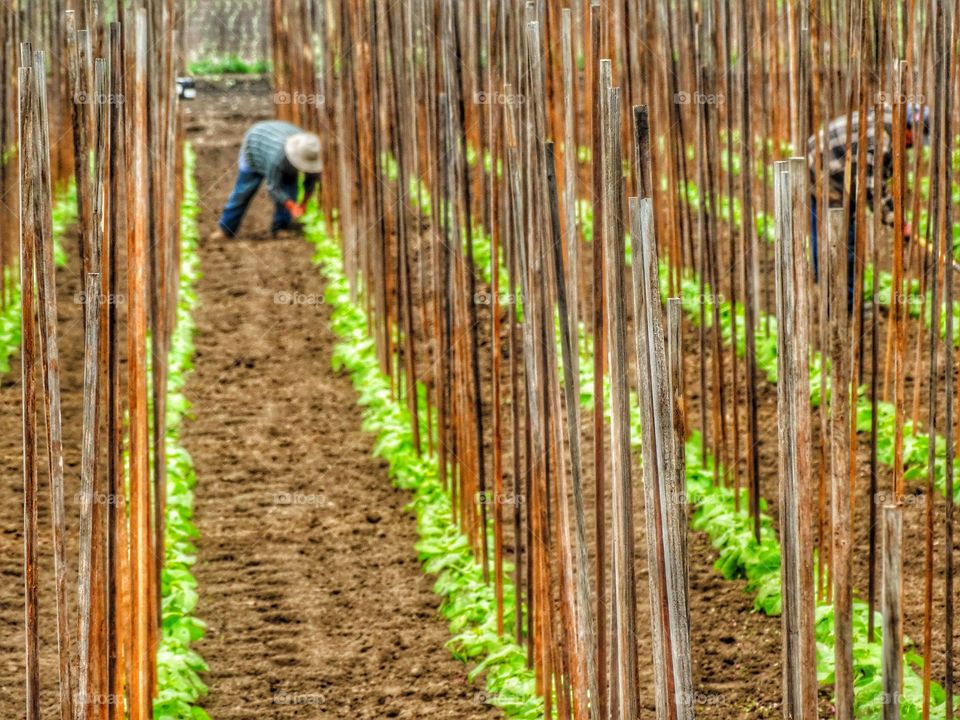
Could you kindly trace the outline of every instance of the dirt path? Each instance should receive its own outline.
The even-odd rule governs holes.
[[[186,424],[183,441],[193,456],[200,481],[197,492],[199,614],[209,623],[207,638],[197,647],[211,666],[206,679],[212,690],[204,705],[214,718],[288,717],[347,718],[463,718],[495,715],[480,699],[480,689],[466,683],[466,669],[443,647],[449,632],[437,612],[438,601],[415,559],[415,519],[402,509],[409,496],[391,487],[384,463],[370,457],[372,437],[362,431],[355,393],[347,378],[331,372],[330,357],[335,338],[328,326],[329,309],[316,301],[323,289],[317,269],[310,262],[310,249],[302,239],[274,241],[264,233],[271,211],[262,194],[251,212],[243,240],[206,242],[233,180],[236,156],[245,126],[269,110],[262,103],[268,94],[236,93],[212,96],[194,105],[190,126],[201,194],[201,251],[196,368],[186,387],[197,419]]]

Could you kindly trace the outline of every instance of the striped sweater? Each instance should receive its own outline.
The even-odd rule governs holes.
[[[829,182],[829,198],[831,207],[842,207],[847,135],[847,116],[843,115],[831,121],[826,129],[827,152],[823,169],[825,182]],[[884,111],[880,142],[881,184],[880,211],[883,224],[893,225],[893,201],[888,184],[892,174],[892,113],[889,108]],[[874,178],[877,151],[875,113],[871,110],[868,114],[866,161],[866,199],[871,210],[877,211],[874,199]],[[851,192],[855,192],[856,185],[859,132],[858,112],[853,112],[851,120],[851,147],[852,172]],[[824,139],[824,129],[808,140],[808,161],[812,183],[814,183],[815,157],[821,150]]]
[[[268,191],[276,203],[283,204],[288,200],[297,201],[297,197],[289,197],[283,189],[284,185],[289,185],[296,181],[299,173],[287,160],[284,146],[287,138],[303,131],[291,123],[280,121],[263,121],[254,125],[246,132],[240,152],[248,170],[264,176]],[[304,180],[305,198],[310,197],[319,176],[313,174],[305,174]]]

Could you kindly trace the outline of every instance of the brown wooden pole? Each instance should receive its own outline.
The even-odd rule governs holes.
[[[878,301],[879,240],[882,226],[883,213],[874,211],[873,222],[872,263],[874,269],[871,292],[874,311],[871,317],[871,386],[870,475],[870,497],[868,543],[868,639],[872,642],[874,638],[874,610],[876,606],[876,584],[877,504],[876,500],[879,487],[877,445],[879,427],[877,405],[879,398],[879,334],[877,313]],[[887,33],[886,10],[886,0],[880,0],[878,23],[879,35],[875,68],[882,73],[886,65],[886,39]],[[876,83],[878,93],[874,107],[875,117],[883,117],[883,105],[880,93],[885,85],[882,75]],[[882,123],[875,126],[875,142],[877,147],[886,146],[886,128]],[[882,174],[875,172],[873,192],[875,198],[879,197],[883,181]],[[882,129],[883,136],[877,137],[876,132]],[[893,336],[888,327],[887,336]]]
[[[106,314],[108,318],[108,384],[105,389],[107,396],[107,456],[106,473],[113,502],[108,507],[108,577],[110,601],[109,607],[108,648],[109,657],[108,678],[109,691],[116,699],[125,698],[129,682],[128,667],[130,635],[129,551],[126,488],[123,472],[123,396],[121,388],[121,358],[119,326],[115,303],[108,303]],[[127,202],[126,193],[126,179],[121,172],[110,172],[109,179],[110,196],[106,259],[108,263],[106,282],[107,293],[119,295],[119,242],[126,233]],[[124,103],[115,102],[110,107],[110,168],[125,167],[126,151],[124,139]],[[123,37],[120,23],[112,23],[110,29],[111,73],[111,94],[118,98],[124,95]],[[122,720],[125,710],[120,701],[110,704],[110,720]]]
[[[785,718],[814,719],[817,715],[817,686],[815,657],[811,651],[814,642],[812,570],[808,529],[810,520],[804,503],[811,498],[805,494],[811,485],[810,446],[809,381],[807,349],[806,266],[804,251],[803,196],[804,160],[797,158],[775,164],[776,269],[778,336],[778,403],[780,494],[783,602],[782,620],[783,642],[783,709]]]
[[[634,576],[633,555],[633,514],[630,454],[629,388],[627,381],[626,336],[626,318],[623,295],[624,279],[624,239],[621,225],[622,157],[620,150],[620,89],[610,87],[612,73],[611,60],[602,60],[600,64],[601,80],[600,86],[607,94],[601,118],[604,201],[603,241],[604,245],[606,319],[610,334],[609,356],[611,379],[611,439],[612,461],[611,484],[612,499],[611,548],[613,559],[613,593],[616,600],[614,611],[616,620],[612,638],[617,653],[616,671],[611,673],[612,689],[617,695],[617,706],[623,717],[636,718],[637,708]],[[594,400],[602,406],[601,395]]]
[[[851,73],[856,66],[857,77],[851,80],[859,95],[857,109],[859,121],[857,126],[856,193],[855,198],[847,187],[847,204],[845,208],[845,221],[855,223],[854,242],[853,292],[852,315],[855,324],[850,327],[852,340],[851,357],[852,367],[850,375],[852,381],[859,385],[862,376],[863,332],[863,279],[866,237],[865,211],[867,196],[866,180],[868,139],[867,130],[868,97],[870,86],[870,67],[863,57],[867,53],[868,31],[866,0],[859,0],[861,4],[858,15],[858,24],[850,30],[857,33],[858,39],[855,50],[858,57],[856,65],[851,65]],[[851,412],[849,422],[849,468],[851,537],[855,537],[857,454],[857,421],[855,412]],[[849,714],[852,715],[852,699],[848,698]],[[845,167],[845,181],[852,179],[846,177],[847,170]],[[850,403],[855,408],[855,399]],[[853,106],[851,93],[851,112]]]
[[[65,547],[66,525],[60,379],[60,361],[57,322],[57,301],[53,249],[52,220],[49,208],[52,204],[49,157],[44,53],[35,51],[32,60],[38,114],[34,140],[38,169],[41,174],[36,183],[38,196],[34,219],[37,224],[35,239],[36,249],[34,258],[38,296],[37,310],[39,323],[40,357],[42,363],[44,411],[47,429],[47,451],[50,479],[55,581],[57,608],[58,665],[60,681],[60,706],[65,711],[73,711],[73,670],[71,664],[72,636],[68,591],[69,567]]]
[[[93,704],[97,701],[91,694],[91,654],[92,596],[94,589],[93,566],[93,556],[97,549],[93,546],[94,534],[95,472],[98,444],[98,429],[96,425],[98,412],[99,350],[100,277],[98,273],[89,273],[84,286],[90,295],[85,298],[84,370],[81,467],[80,540],[78,607],[79,622],[78,639],[79,650],[78,667],[77,720],[85,720],[90,717]]]
[[[592,325],[593,347],[593,389],[594,405],[593,412],[595,527],[595,578],[597,634],[596,663],[600,696],[597,703],[600,717],[607,717],[612,689],[608,688],[606,609],[605,599],[607,553],[606,548],[605,471],[603,397],[603,383],[605,348],[604,309],[603,289],[604,285],[603,201],[603,179],[600,166],[600,72],[602,11],[598,0],[592,0],[590,6],[590,68],[589,89],[591,121],[593,170],[593,253],[592,257],[593,277]]]
[[[645,226],[638,198],[630,198],[632,295],[635,324],[635,350],[643,437],[642,450],[644,473],[645,518],[649,575],[649,596],[654,673],[655,698],[658,718],[670,717],[674,711],[673,661],[669,631],[669,601],[663,539],[663,507],[660,478],[661,471],[658,453],[664,447],[657,442],[657,425],[655,399],[652,389],[657,368],[652,367],[649,346],[654,331],[648,327],[655,311],[659,316],[659,295],[657,308],[647,308],[650,302],[644,249],[653,228]],[[649,144],[649,131],[644,107],[634,114],[637,146],[639,184],[644,191],[648,165],[643,162],[644,150]]]
[[[580,433],[579,395],[574,377],[576,364],[573,358],[578,354],[576,327],[575,322],[560,321],[560,327],[564,393],[566,405],[566,440],[569,447],[574,511],[575,537],[577,645],[577,661],[582,663],[581,674],[585,675],[590,698],[597,698],[599,693],[593,649],[596,641],[591,606],[585,505],[584,501]],[[560,318],[573,320],[576,315],[570,312],[567,295],[568,283],[564,276],[562,264],[562,246],[558,231],[550,242],[553,248],[553,273],[556,285],[557,304]],[[552,146],[548,142],[547,168],[550,173],[552,157]],[[579,700],[582,708],[577,717],[583,717],[586,710],[584,698]],[[554,227],[558,229],[560,212],[557,208]],[[556,196],[551,196],[551,211],[556,207]],[[566,496],[561,494],[560,502],[566,506]],[[577,282],[574,276],[570,284]]]
[[[936,443],[932,441],[936,436],[939,373],[938,363],[941,299],[940,291],[941,253],[944,253],[943,264],[950,268],[953,258],[952,232],[947,236],[947,226],[943,225],[944,213],[950,189],[944,185],[944,164],[953,162],[952,156],[944,154],[945,145],[941,135],[947,108],[945,59],[944,14],[943,3],[936,3],[933,9],[934,105],[932,110],[930,184],[929,194],[930,198],[927,232],[931,242],[930,306],[928,397],[927,431],[931,441],[928,448],[928,467],[925,498],[923,638],[922,643],[923,662],[922,677],[922,715],[925,720],[930,718],[932,673],[933,631],[934,560],[936,464]],[[918,138],[920,148],[924,145],[923,119],[920,118]],[[920,189],[915,186],[915,208],[918,204]],[[918,133],[916,118],[912,118],[913,132]],[[954,352],[951,345],[947,350],[947,354]],[[918,346],[923,332],[918,332]],[[914,217],[919,219],[919,214],[915,212]]]
[[[689,586],[688,552],[688,532],[686,520],[686,507],[689,502],[686,491],[686,470],[685,449],[687,427],[683,354],[682,322],[682,306],[680,298],[672,297],[667,300],[667,351],[673,399],[673,440],[679,486],[674,496],[680,499],[679,505],[683,510],[682,516],[676,520],[681,535],[683,547],[681,555],[685,564],[683,571],[684,576]],[[689,598],[689,587],[685,591]]]
[[[853,539],[851,517],[851,484],[849,474],[850,440],[849,427],[851,382],[849,317],[846,306],[847,290],[847,236],[843,209],[833,208],[828,211],[831,295],[830,322],[831,413],[830,440],[830,472],[832,480],[832,567],[834,618],[835,691],[838,717],[853,720],[853,707],[852,565]]]
[[[954,562],[954,516],[955,512],[954,489],[955,430],[954,419],[954,374],[955,370],[954,341],[954,273],[948,270],[945,277],[945,357],[944,380],[945,409],[944,420],[945,450],[945,492],[946,502],[944,524],[945,565],[944,570],[944,632],[945,678],[944,689],[946,694],[945,720],[954,720],[954,673],[955,669],[954,648],[955,569]],[[948,6],[944,15],[944,35],[949,41],[943,61],[947,69],[940,102],[944,104],[942,136],[946,141],[946,157],[950,160],[944,164],[944,188],[952,188],[953,178],[953,154],[955,149],[953,135],[955,106],[951,92],[955,86],[956,51],[954,30],[955,10]],[[952,203],[946,202],[944,209],[944,225],[948,230],[945,238],[952,238],[953,216]],[[952,251],[948,258],[953,259]]]
[[[86,110],[90,89],[85,82],[85,72],[82,63],[82,31],[77,31],[77,21],[73,10],[67,10],[65,18],[68,79],[72,100],[71,106],[74,152],[74,169],[77,191],[79,240],[78,245],[82,271],[81,286],[86,278],[86,273],[89,269],[86,244],[89,233],[90,214],[88,204],[90,199],[88,190],[89,182],[89,162],[88,158],[89,142],[89,126]]]
[[[520,184],[513,108],[508,108],[505,117],[505,176],[508,182],[509,214],[508,230],[509,240],[507,265],[509,270],[508,278],[510,295],[514,298],[518,297],[519,258],[520,230],[520,219],[523,213],[522,196],[518,189]],[[509,317],[508,351],[510,356],[511,413],[513,492],[516,498],[521,494],[522,473],[521,438],[527,434],[521,426],[521,408],[525,396],[520,390],[520,349],[518,345],[518,326],[517,313],[511,310]],[[515,552],[515,571],[514,575],[515,607],[521,607],[524,586],[523,563],[523,518],[522,505],[515,502],[513,524]],[[517,644],[523,644],[523,613],[515,612],[514,634]],[[511,91],[510,84],[504,84],[504,91],[508,96]]]
[[[828,317],[829,282],[825,279],[830,277],[827,243],[819,242],[814,260],[818,268],[817,285],[815,292],[818,316],[818,333],[817,342],[820,352],[818,372],[820,379],[819,425],[820,429],[818,446],[819,456],[817,525],[817,547],[818,551],[817,576],[818,601],[824,601],[829,591],[826,585],[827,566],[830,556],[829,521],[827,515],[827,493],[828,445],[830,435],[826,396],[829,391],[827,364],[828,349],[830,344]],[[813,17],[811,42],[815,50],[811,54],[811,92],[820,102],[810,102],[814,130],[809,151],[813,159],[813,184],[811,197],[825,210],[816,214],[813,228],[821,238],[827,238],[825,211],[829,204],[820,199],[824,197],[824,144],[826,133],[821,128],[830,120],[828,111],[824,111],[826,96],[821,87],[824,74],[820,61],[822,53],[824,63],[828,62],[829,43],[824,41],[824,35],[829,36],[823,16],[823,10],[815,0],[810,12]]]
[[[147,11],[141,8],[136,15],[134,80],[135,98],[132,118],[133,140],[131,164],[135,191],[139,199],[135,206],[132,231],[128,235],[127,259],[128,277],[128,350],[129,470],[131,533],[131,608],[133,617],[130,700],[130,720],[148,720],[152,715],[152,666],[153,649],[149,646],[151,618],[149,612],[151,603],[149,573],[153,561],[150,524],[149,427],[147,396],[146,334],[147,330],[147,285],[146,280],[147,218],[142,203],[149,195],[149,182],[146,166],[148,153],[146,76],[147,70]]]
[[[735,307],[738,303],[737,282],[738,278],[737,265],[741,260],[738,256],[738,234],[735,229],[733,206],[734,195],[733,126],[734,107],[733,98],[733,54],[731,26],[731,2],[724,2],[722,15],[724,52],[720,56],[723,60],[723,88],[727,102],[723,103],[725,120],[726,180],[725,185],[728,203],[726,230],[728,235],[728,262],[729,270],[727,279],[730,306]],[[732,454],[727,470],[732,473],[734,490],[738,506],[741,487],[740,466],[740,444],[739,361],[737,349],[739,345],[739,331],[737,313],[733,312],[730,316],[731,344],[730,350],[731,378]],[[749,220],[741,216],[741,225],[749,225]],[[720,287],[718,283],[713,292],[719,292]],[[748,173],[747,169],[741,168],[741,173]]]
[[[574,77],[573,40],[570,9],[564,8],[561,19],[564,111],[563,192],[564,222],[564,232],[566,255],[566,270],[571,280],[568,287],[569,295],[568,310],[570,327],[574,337],[578,337],[579,303],[579,280],[580,270],[578,234],[576,218],[577,152],[576,139],[576,116],[577,112]],[[579,396],[579,352],[574,352],[571,358],[573,373],[574,388]]]
[[[903,508],[898,504],[887,504],[883,509],[882,592],[882,636],[883,640],[882,661],[882,680],[884,697],[883,720],[900,720],[900,702],[903,685],[903,661],[902,566]]]
[[[569,507],[570,485],[568,481],[563,428],[560,420],[563,406],[556,352],[545,352],[547,384],[549,391],[547,401],[551,416],[551,482],[548,487],[554,539],[552,559],[556,569],[554,576],[558,579],[559,612],[554,614],[560,625],[553,636],[557,657],[554,662],[560,717],[583,717],[588,707],[588,692],[586,668],[582,660],[580,637],[586,635],[579,629],[580,617],[576,610],[577,602],[574,586],[574,544]],[[548,321],[554,316],[556,278],[562,275],[562,236],[557,182],[555,146],[547,140],[542,147],[550,231],[543,233],[540,253],[544,256],[543,289],[545,316],[548,320],[543,326],[545,339],[544,348],[556,348],[558,343],[554,324]],[[568,314],[556,304],[562,328]]]
[[[24,507],[24,597],[25,619],[25,720],[40,720],[40,674],[38,608],[38,499],[36,417],[37,407],[34,368],[36,361],[36,311],[34,299],[34,262],[37,231],[35,220],[39,166],[35,144],[37,104],[33,73],[31,67],[20,67],[18,77],[19,102],[20,232],[21,343],[21,381]]]
[[[902,242],[894,242],[892,302],[893,310],[893,328],[894,342],[893,365],[895,418],[894,427],[893,494],[898,500],[903,494],[903,442],[904,418],[903,409],[905,397],[904,349],[906,336],[905,300],[903,291],[904,257]],[[894,238],[902,237],[904,222],[903,191],[904,173],[904,130],[903,105],[898,103],[894,107],[893,130],[893,160]],[[903,88],[903,78],[906,72],[906,63],[901,61],[897,64],[895,90],[898,98]]]
[[[695,709],[691,659],[685,551],[686,503],[683,491],[683,444],[677,445],[675,399],[670,368],[677,362],[668,363],[662,316],[657,257],[651,199],[631,200],[635,309],[639,311],[637,335],[638,368],[642,368],[639,382],[644,440],[644,462],[649,565],[657,571],[650,573],[651,613],[654,636],[654,663],[657,680],[658,718],[693,719]]]
[[[111,305],[111,300],[103,288],[105,219],[107,196],[107,142],[109,137],[108,116],[109,91],[106,60],[98,57],[94,63],[94,170],[92,179],[91,228],[90,258],[97,275],[96,301],[98,305],[96,341],[98,345],[95,364],[98,377],[93,386],[95,408],[92,469],[94,502],[92,507],[91,564],[90,661],[91,665],[89,693],[91,697],[90,716],[96,720],[107,720],[110,691],[108,681],[107,614],[108,610],[107,559],[107,518],[110,504],[99,500],[107,497],[108,491],[101,461],[104,386],[107,381],[106,346],[106,314],[103,310],[103,304]],[[84,297],[85,302],[90,302],[92,298]]]
[[[754,521],[754,538],[760,543],[759,480],[759,457],[758,446],[759,438],[756,379],[756,314],[758,302],[756,267],[753,198],[753,137],[750,119],[750,52],[748,42],[749,15],[747,11],[748,0],[744,0],[744,16],[739,21],[740,28],[741,100],[741,137],[740,142],[741,176],[741,226],[743,254],[741,265],[742,271],[742,285],[745,295],[744,311],[747,442],[747,480],[750,496],[750,508]]]

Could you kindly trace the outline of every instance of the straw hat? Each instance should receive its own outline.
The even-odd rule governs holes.
[[[287,138],[284,148],[287,159],[297,170],[306,173],[315,174],[321,172],[320,140],[316,134],[305,132],[299,132]]]

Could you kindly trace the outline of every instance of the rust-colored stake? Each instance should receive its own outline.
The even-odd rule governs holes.
[[[24,503],[24,562],[25,648],[26,720],[40,720],[40,686],[37,561],[38,557],[37,467],[36,388],[34,373],[36,358],[36,311],[34,299],[34,261],[38,230],[35,220],[39,178],[39,168],[35,140],[37,112],[33,72],[30,67],[21,67],[18,72],[20,148],[20,280],[22,309],[21,316],[21,381]]]
[[[149,195],[147,168],[147,97],[146,93],[147,53],[147,10],[140,8],[136,14],[133,115],[129,120],[134,128],[131,164],[135,191],[140,201],[134,206],[133,225],[128,234],[127,259],[128,279],[128,351],[129,468],[131,535],[131,560],[130,564],[131,608],[133,618],[130,699],[130,720],[149,720],[152,716],[152,661],[154,648],[150,647],[150,575],[153,562],[150,521],[149,426],[147,395],[146,337],[147,331],[147,286],[146,279],[147,215],[142,204]]]

